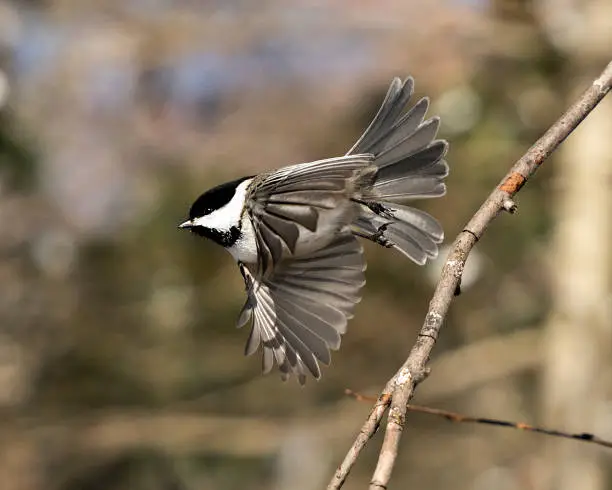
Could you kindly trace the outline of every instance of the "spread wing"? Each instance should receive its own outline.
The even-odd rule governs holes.
[[[301,385],[305,382],[307,373],[311,373],[316,379],[320,378],[319,362],[330,364],[330,349],[336,350],[340,347],[341,336],[346,330],[347,320],[351,317],[354,307],[361,299],[361,289],[365,282],[364,271],[366,266],[362,254],[362,248],[354,236],[349,233],[343,233],[328,246],[310,255],[286,260],[280,263],[269,277],[259,279],[246,266],[241,266],[247,289],[248,299],[242,310],[238,323],[239,328],[251,321],[251,330],[245,351],[245,355],[252,355],[261,344],[263,351],[263,372],[268,374],[276,361],[283,379],[287,379],[291,373],[297,375]]]
[[[350,224],[351,220],[350,214],[353,209],[349,200],[360,181],[374,175],[375,169],[371,164],[373,157],[367,154],[340,157],[300,164],[283,168],[265,175],[262,180],[253,185],[247,198],[247,210],[253,222],[259,251],[261,270],[266,271],[286,258],[300,254],[298,238],[320,231],[319,226],[323,221],[333,229],[333,222],[338,224],[338,230]]]

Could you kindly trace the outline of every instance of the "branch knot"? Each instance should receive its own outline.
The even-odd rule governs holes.
[[[387,395],[392,392],[389,420],[375,471],[370,483],[370,490],[386,489],[397,457],[400,438],[409,401],[422,373],[427,372],[423,368],[438,337],[439,332],[462,275],[465,262],[472,248],[501,210],[512,212],[517,208],[512,199],[539,167],[605,96],[612,89],[612,62],[582,95],[512,167],[500,185],[495,188],[456,239],[445,265],[418,338],[404,365],[412,368],[403,367],[387,384],[383,392]],[[386,407],[385,403],[379,398],[364,426],[329,486],[327,490],[339,490],[362,449],[378,428]]]
[[[438,339],[438,333],[441,327],[443,320],[443,316],[435,311],[431,311],[426,315],[425,320],[420,332],[419,331],[419,336],[431,337],[434,341]]]

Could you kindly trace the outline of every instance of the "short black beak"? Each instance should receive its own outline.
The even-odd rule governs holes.
[[[193,225],[191,220],[189,220],[182,223],[178,226],[178,228],[185,229],[189,229],[194,226]]]

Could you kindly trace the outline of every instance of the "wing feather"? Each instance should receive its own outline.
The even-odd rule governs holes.
[[[355,172],[363,169],[370,165],[374,157],[369,154],[353,154],[294,165],[281,168],[273,172],[264,175],[264,179],[258,184],[254,190],[255,194],[260,194],[264,196],[281,192],[285,190],[292,190],[293,186],[298,186],[307,181],[316,182],[324,181],[335,178],[350,178]]]
[[[281,218],[293,221],[311,231],[315,231],[318,219],[318,213],[315,207],[308,205],[286,205],[269,203],[266,210],[268,213]]]
[[[267,247],[272,257],[272,260],[274,264],[278,263],[281,259],[283,254],[283,240],[267,223],[262,221],[259,228],[260,228],[261,236]]]
[[[347,320],[361,297],[361,289],[365,282],[364,275],[365,265],[360,244],[350,233],[344,233],[327,247],[311,255],[283,260],[274,269],[271,275],[259,277],[247,267],[242,267],[248,298],[240,317],[239,324],[251,320],[251,331],[244,352],[249,355],[262,345],[262,370],[268,373],[275,362],[284,377],[293,374],[303,383],[306,371],[316,378],[320,377],[319,363],[328,364],[331,360],[330,351],[340,347],[340,337],[346,330]],[[342,261],[336,262],[335,257],[344,257]]]
[[[362,154],[328,159],[305,163],[283,168],[258,178],[250,188],[247,197],[247,211],[255,228],[257,244],[261,257],[259,267],[268,274],[271,267],[285,259],[298,255],[297,246],[301,233],[317,233],[319,222],[324,222],[332,233],[350,225],[354,208],[351,199],[357,186],[362,185],[360,179],[369,172],[373,174],[372,155]]]
[[[296,223],[283,218],[278,217],[269,213],[263,212],[260,217],[260,222],[266,226],[261,228],[265,228],[269,229],[271,233],[275,234],[279,239],[283,241],[292,253],[294,252],[299,235],[299,231]],[[269,247],[269,244],[266,240],[266,243]],[[263,236],[263,237],[265,241],[265,236]]]
[[[335,208],[340,200],[345,199],[346,194],[342,191],[322,191],[314,189],[315,190],[307,190],[295,191],[284,193],[277,193],[271,196],[267,199],[266,204],[270,203],[299,206],[307,206],[324,210],[331,210]]]

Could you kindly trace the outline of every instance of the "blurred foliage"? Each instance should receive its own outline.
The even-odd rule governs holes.
[[[303,464],[310,476],[292,482],[294,490],[321,488],[369,409],[345,398],[345,387],[374,394],[404,359],[424,315],[440,263],[420,269],[392,253],[367,244],[368,286],[340,350],[320,382],[282,384],[275,373],[262,378],[259,357],[241,357],[247,332],[233,328],[244,299],[242,279],[229,255],[214,245],[176,230],[194,198],[209,186],[244,173],[344,153],[375,113],[392,75],[415,75],[418,96],[428,95],[442,119],[442,136],[450,139],[448,196],[417,204],[441,220],[450,242],[508,168],[563,110],[573,76],[567,56],[551,43],[534,13],[534,2],[444,2],[415,6],[416,2],[364,2],[359,9],[344,1],[332,6],[262,1],[255,20],[245,2],[115,2],[53,2],[0,2],[0,26],[5,26],[8,57],[1,69],[9,81],[9,106],[0,107],[0,215],[6,235],[0,239],[0,278],[7,293],[1,303],[0,402],[6,417],[0,472],[5,490],[277,488]],[[481,339],[540,326],[550,307],[545,245],[552,228],[551,191],[555,184],[554,157],[518,196],[519,217],[499,220],[478,246],[476,280],[456,301],[436,351],[436,359]],[[537,443],[530,438],[414,417],[394,481],[398,488],[480,488],[490,467],[505,466],[516,489]],[[502,417],[533,419],[536,365],[436,402]],[[374,440],[346,488],[364,488],[376,449]],[[177,426],[145,425],[152,416],[177,416]],[[230,416],[246,433],[219,436],[214,428],[230,426]],[[123,431],[122,419],[134,421],[134,431]],[[484,355],[474,365],[496,362]]]
[[[5,184],[8,188],[23,192],[33,189],[36,184],[38,156],[37,156],[34,142],[28,140],[17,128],[18,124],[15,120],[14,116],[8,111],[0,111],[0,173]]]

